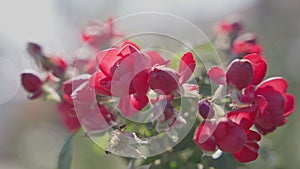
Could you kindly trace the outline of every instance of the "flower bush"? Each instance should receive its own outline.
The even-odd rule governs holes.
[[[113,153],[129,158],[129,168],[133,168],[139,165],[146,168],[181,168],[188,164],[192,169],[200,165],[207,167],[211,165],[204,156],[211,156],[215,158],[221,153],[225,156],[230,156],[242,163],[253,161],[259,157],[259,142],[262,138],[287,122],[287,116],[291,115],[295,108],[293,95],[287,93],[288,83],[283,77],[274,77],[264,80],[268,68],[267,59],[263,54],[262,46],[257,42],[257,38],[254,34],[244,33],[244,25],[235,18],[230,18],[223,21],[215,27],[215,46],[229,62],[225,62],[226,68],[215,66],[211,67],[207,72],[200,75],[196,72],[205,71],[193,50],[180,54],[176,69],[171,65],[174,60],[166,58],[156,50],[143,50],[138,44],[127,40],[118,45],[112,43],[112,39],[122,39],[123,35],[115,32],[112,18],[109,18],[104,26],[98,23],[90,23],[82,32],[83,42],[89,46],[92,57],[82,59],[76,58],[71,63],[67,63],[62,56],[55,56],[45,53],[40,45],[31,42],[27,46],[28,52],[38,66],[40,73],[28,72],[21,73],[21,81],[24,88],[29,94],[27,98],[32,99],[42,98],[56,102],[58,111],[63,123],[70,132],[79,132],[82,128],[88,137],[93,137],[94,132],[102,137],[109,132],[108,147],[104,148],[107,154]],[[146,139],[162,133],[178,144],[174,147],[169,148],[162,154],[155,153],[153,158],[145,154],[137,147],[153,144],[154,140]],[[197,102],[192,106],[196,107],[197,113],[194,118],[195,122],[186,137],[180,142],[177,137],[179,133],[177,129],[183,129],[189,120],[181,110],[182,103],[178,101],[192,97]],[[70,167],[70,159],[66,164],[64,160],[68,158],[62,153],[59,160],[58,168]],[[212,95],[210,89],[204,86],[217,85],[217,89]],[[135,158],[144,158],[143,162],[135,163]],[[155,146],[168,144],[166,140]],[[175,160],[176,165],[170,166],[170,162]],[[188,151],[188,155],[181,155]],[[195,79],[196,84],[190,80]]]

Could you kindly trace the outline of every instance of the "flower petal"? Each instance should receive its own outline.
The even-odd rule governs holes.
[[[227,84],[232,86],[235,87],[240,90],[247,87],[249,85],[250,85],[253,79],[253,70],[252,66],[250,62],[246,60],[241,60],[235,59],[228,67],[228,69],[226,75],[226,80]]]
[[[284,113],[285,111],[284,116],[286,117],[290,115],[295,109],[295,100],[294,96],[290,94],[287,94],[285,95],[286,99],[285,108]]]
[[[252,82],[253,85],[257,85],[262,81],[265,76],[267,68],[267,64],[264,58],[257,54],[253,53],[253,54],[246,55],[243,59],[249,60],[253,68],[253,70],[254,76]]]
[[[224,70],[219,67],[215,66],[211,67],[208,71],[208,75],[209,79],[210,79],[217,84],[224,85],[226,84],[226,75],[224,71]]]
[[[191,76],[194,71],[196,65],[196,61],[195,61],[192,53],[190,52],[188,52],[184,54],[181,59],[178,72],[180,76],[179,82],[181,83],[179,84],[182,84],[188,80]]]
[[[272,77],[274,78],[270,78],[261,83],[258,87],[258,89],[259,91],[259,88],[263,88],[267,86],[269,86],[273,88],[275,90],[283,94],[285,94],[288,87],[288,83],[287,82],[284,78],[280,77]]]

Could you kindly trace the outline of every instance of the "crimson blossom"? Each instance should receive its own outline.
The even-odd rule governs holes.
[[[194,142],[201,148],[206,151],[215,151],[217,147],[224,152],[232,153],[237,160],[241,162],[247,162],[255,160],[258,156],[259,145],[257,143],[261,138],[260,134],[265,135],[273,131],[278,127],[286,123],[286,117],[292,113],[295,107],[293,95],[286,93],[288,86],[286,80],[280,77],[276,77],[270,78],[262,82],[267,70],[267,64],[265,58],[257,54],[253,53],[245,56],[241,59],[237,59],[231,62],[226,73],[220,67],[212,67],[208,72],[209,78],[214,82],[222,86],[226,86],[225,90],[232,99],[233,109],[225,114],[224,117],[211,121],[212,118],[202,117],[206,120],[199,125],[194,137]],[[201,114],[203,117],[203,112],[207,112],[208,108],[199,105],[200,116]],[[257,132],[250,128],[256,126]]]

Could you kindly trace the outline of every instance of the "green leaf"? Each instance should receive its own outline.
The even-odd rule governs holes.
[[[72,146],[72,142],[74,134],[72,134],[66,141],[63,146],[60,152],[59,156],[57,169],[71,169],[72,157],[73,151]]]

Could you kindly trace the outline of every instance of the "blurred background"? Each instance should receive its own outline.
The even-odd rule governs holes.
[[[295,105],[299,106],[300,94],[300,77],[298,68],[300,63],[300,1],[295,0],[190,0],[185,2],[178,0],[169,0],[161,1],[157,0],[147,1],[129,0],[125,1],[97,0],[86,1],[82,0],[29,0],[25,1],[12,0],[0,2],[0,124],[0,169],[55,169],[60,148],[69,134],[63,127],[53,104],[39,100],[31,101],[26,99],[27,95],[20,85],[19,75],[24,69],[35,68],[34,64],[26,52],[26,42],[35,41],[44,46],[47,52],[60,54],[68,59],[74,57],[77,49],[81,47],[80,31],[91,20],[96,18],[102,20],[110,16],[117,18],[123,16],[140,12],[165,12],[185,18],[201,29],[208,35],[212,35],[213,24],[231,14],[238,14],[245,23],[247,31],[255,32],[258,36],[260,42],[264,47],[264,54],[268,57],[269,63],[268,76],[284,76],[290,84],[289,92],[294,94],[298,101]],[[263,139],[263,143],[272,153],[261,152],[259,159],[246,165],[246,168],[255,169],[259,168],[272,169],[287,169],[300,168],[300,136],[299,132],[300,126],[300,112],[297,108],[293,115],[288,118],[288,123]],[[96,150],[88,139],[77,139],[75,143],[75,153],[73,167],[77,169],[90,169],[94,168],[105,169],[115,168],[119,169],[126,168],[125,162],[116,157],[103,155],[102,149]],[[162,23],[161,27],[169,28],[167,23]],[[136,25],[140,27],[147,26],[147,22],[145,25]]]

